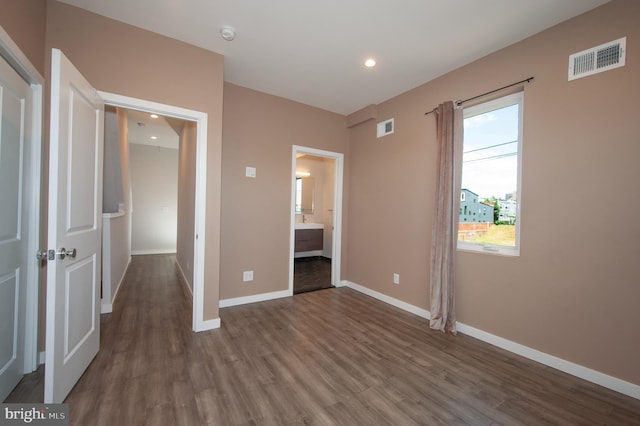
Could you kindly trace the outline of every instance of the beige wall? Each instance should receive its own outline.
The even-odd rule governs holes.
[[[120,108],[116,108],[117,113],[118,135],[120,158],[120,164],[122,192],[125,216],[127,217],[127,241],[128,253],[130,256],[131,243],[130,245],[131,233],[131,215],[132,213],[130,171],[130,161],[128,135],[128,117],[127,110]]]
[[[536,79],[525,87],[522,185],[521,254],[518,258],[463,252],[458,252],[456,295],[458,318],[461,322],[518,343],[640,385],[640,342],[638,338],[640,287],[637,272],[637,241],[640,234],[640,223],[633,214],[640,211],[640,197],[637,186],[640,179],[639,107],[640,85],[636,80],[640,74],[640,1],[622,0],[607,5],[557,26],[446,75],[378,106],[378,120],[395,117],[395,134],[376,141],[374,122],[367,122],[352,129],[350,152],[349,280],[429,310],[428,283],[431,230],[434,202],[436,143],[434,117],[422,115],[444,100],[464,99],[533,75]],[[567,81],[568,55],[627,35],[627,66],[615,70],[570,82]],[[400,286],[391,284],[394,271],[401,275]]]
[[[179,155],[178,188],[178,213],[177,252],[177,260],[187,280],[189,287],[193,289],[194,231],[195,213],[195,177],[196,161],[197,127],[195,123],[185,122],[180,136]]]
[[[223,141],[223,171],[220,298],[224,299],[287,290],[289,265],[289,245],[291,210],[292,146],[297,145],[347,154],[348,134],[343,116],[230,84],[225,82]],[[245,178],[245,166],[257,167],[257,178]],[[242,282],[242,273],[247,270],[254,270],[254,282]]]
[[[120,203],[124,203],[122,172],[121,167],[121,146],[119,140],[119,132],[117,114],[115,108],[105,108],[104,117],[104,124],[103,183],[103,205],[102,209],[103,213],[113,213],[118,211]]]
[[[204,300],[204,320],[218,318],[219,241],[220,175],[222,120],[223,57],[215,53],[99,16],[56,1],[50,0],[47,4],[47,59],[51,48],[59,48],[98,90],[171,105],[208,113],[207,168],[207,207]]]
[[[640,204],[636,185],[640,178],[640,155],[638,110],[640,63],[640,3],[633,0],[618,0],[525,40],[377,106],[378,121],[395,116],[396,133],[379,140],[375,138],[375,122],[366,122],[346,132],[343,117],[229,84],[225,85],[222,214],[222,236],[219,227],[223,60],[219,55],[97,16],[54,1],[26,1],[0,0],[0,23],[42,73],[50,47],[60,47],[98,89],[202,111],[209,113],[205,307],[205,319],[218,317],[218,277],[222,299],[286,289],[292,143],[347,153],[342,277],[423,308],[429,309],[427,278],[435,179],[435,128],[433,118],[422,114],[444,100],[465,98],[532,75],[536,80],[526,87],[524,118],[522,244],[520,258],[511,258],[460,252],[457,271],[457,306],[460,321],[505,338],[640,385],[640,341],[635,338],[640,320],[640,291],[635,266],[640,222],[632,219]],[[571,82],[566,82],[567,55],[627,35],[627,65],[623,68]],[[244,178],[244,166],[257,166],[257,179]],[[255,282],[242,283],[242,270],[255,270]],[[402,276],[399,287],[391,284],[394,271]],[[47,15],[46,48],[43,24]]]
[[[46,6],[47,0],[0,0],[0,25],[9,35],[43,77],[45,73],[45,36],[46,14]]]
[[[324,157],[309,156],[308,155],[297,158],[296,163],[296,171],[301,171],[310,173],[310,178],[313,178],[313,205],[314,209],[313,213],[309,212],[305,212],[305,221],[313,223],[323,223],[323,212],[325,209],[324,189],[326,177],[325,174],[325,161],[332,161],[334,160],[322,158]],[[296,214],[295,222],[302,222],[302,214]]]
[[[177,149],[130,143],[129,148],[132,203],[132,216],[131,249],[133,254],[176,253],[176,248],[178,194],[178,175],[179,153]],[[177,143],[178,136],[174,135]]]

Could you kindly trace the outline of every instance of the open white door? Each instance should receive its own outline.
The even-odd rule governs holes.
[[[27,239],[29,230],[25,212],[29,211],[26,181],[29,179],[29,161],[32,96],[31,88],[4,59],[0,57],[0,401],[4,400],[22,378],[24,373],[26,309],[28,262],[36,262],[34,255],[29,256]]]
[[[57,49],[52,50],[50,138],[49,191],[47,293],[45,390],[44,403],[62,402],[93,359],[99,348],[100,279],[101,275],[101,240],[103,128],[104,105],[97,93],[64,55]]]

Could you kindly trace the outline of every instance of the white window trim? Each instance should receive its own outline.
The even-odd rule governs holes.
[[[506,107],[515,104],[519,104],[518,129],[518,158],[517,185],[516,192],[517,196],[516,207],[516,241],[514,247],[494,244],[486,244],[461,241],[457,241],[457,249],[463,251],[508,256],[520,256],[520,251],[521,213],[522,196],[521,185],[522,169],[523,125],[523,115],[524,91],[512,94],[463,109],[464,119],[477,115]]]

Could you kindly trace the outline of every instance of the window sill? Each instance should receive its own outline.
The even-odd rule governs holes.
[[[494,255],[504,256],[509,257],[519,257],[520,253],[518,247],[510,247],[504,246],[490,245],[467,243],[457,243],[457,250],[461,251]]]

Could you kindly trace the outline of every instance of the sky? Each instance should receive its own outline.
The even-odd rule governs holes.
[[[464,143],[462,187],[474,192],[479,195],[481,199],[490,197],[503,198],[517,189],[517,172],[518,158],[517,154],[518,144],[518,104],[470,117],[464,120]]]

